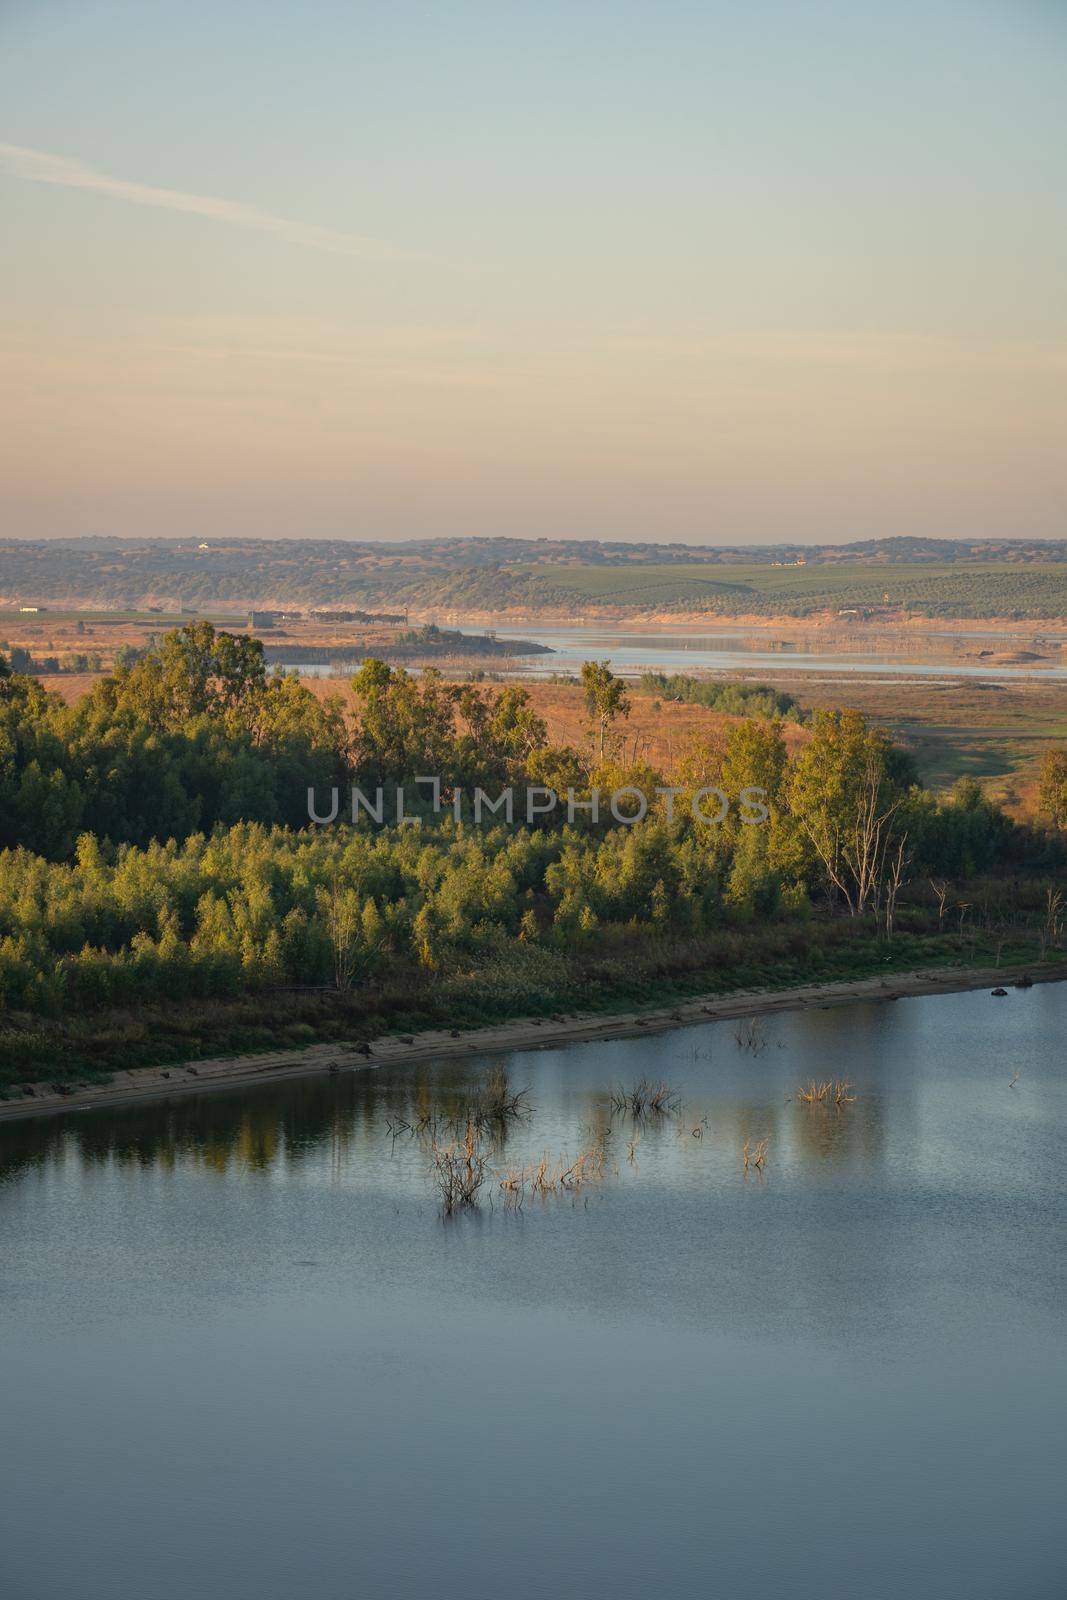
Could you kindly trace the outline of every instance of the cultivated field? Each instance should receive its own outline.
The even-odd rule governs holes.
[[[818,563],[778,566],[757,563],[740,565],[530,566],[515,569],[556,602],[656,611],[697,611],[717,615],[803,616],[860,609],[883,615],[911,612],[928,617],[1059,618],[1067,615],[1067,568],[1056,564],[958,563],[874,564],[866,563]]]

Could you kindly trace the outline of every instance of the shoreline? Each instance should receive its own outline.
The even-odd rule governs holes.
[[[35,1088],[35,1095],[0,1101],[0,1123],[35,1117],[103,1110],[198,1093],[245,1088],[307,1076],[371,1069],[384,1064],[412,1065],[430,1059],[636,1037],[643,1032],[661,1032],[683,1026],[791,1010],[820,1009],[866,1001],[885,1002],[928,994],[944,994],[1013,986],[1025,971],[1034,984],[1067,981],[1067,963],[1013,968],[938,968],[884,977],[805,985],[783,990],[738,991],[727,995],[698,996],[649,1010],[519,1019],[455,1034],[450,1030],[428,1030],[415,1035],[385,1035],[365,1045],[333,1041],[301,1048],[195,1060],[189,1063],[124,1070],[106,1084],[88,1084],[65,1095]]]
[[[867,633],[875,637],[892,635],[911,637],[928,635],[955,638],[995,636],[1032,638],[1035,633],[1056,635],[1058,642],[1067,643],[1067,616],[1028,617],[933,617],[907,612],[867,618],[850,618],[832,610],[805,614],[648,610],[637,610],[620,605],[578,608],[560,605],[535,608],[507,607],[491,610],[474,607],[411,607],[408,614],[413,622],[435,621],[445,626],[505,628],[625,628],[633,632],[642,628],[691,633],[695,628],[724,633],[744,631],[802,636]]]

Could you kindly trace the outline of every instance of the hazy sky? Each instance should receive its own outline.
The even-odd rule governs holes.
[[[1067,0],[379,0],[181,0],[0,0],[0,532],[28,536],[87,533],[395,537],[474,533],[725,541],[925,535],[1067,536]]]

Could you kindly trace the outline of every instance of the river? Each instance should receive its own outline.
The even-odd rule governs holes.
[[[4,1389],[0,1519],[6,1592],[15,1600],[152,1600],[401,1597],[732,1595],[817,1600],[1038,1600],[1063,1593],[1062,1468],[1067,1407],[1063,1261],[1066,985],[777,1014],[749,1029],[726,1021],[647,1038],[356,1073],[0,1127],[0,1268]],[[491,1065],[528,1093],[529,1112],[496,1135],[478,1210],[444,1218],[435,1193],[426,1138],[400,1125],[454,1115]],[[580,1188],[508,1196],[497,1174],[589,1149],[604,1155]],[[613,1087],[663,1078],[679,1096],[669,1114],[635,1119],[612,1106]],[[808,1079],[851,1079],[853,1100],[805,1104],[797,1091]]]

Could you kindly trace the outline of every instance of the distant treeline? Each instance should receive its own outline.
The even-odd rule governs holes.
[[[698,679],[690,675],[647,672],[640,677],[639,685],[642,690],[663,700],[701,705],[726,714],[769,718],[778,717],[797,722],[804,721],[804,714],[797,701],[788,693],[774,689],[769,686]]]
[[[429,539],[398,544],[336,541],[228,540],[205,547],[198,541],[92,539],[0,542],[3,594],[15,603],[51,603],[58,600],[127,607],[157,602],[161,594],[192,608],[223,604],[401,611],[411,608],[485,610],[595,607],[643,612],[806,616],[824,611],[860,614],[902,609],[931,617],[997,616],[1040,619],[1067,615],[1067,541],[1021,541],[891,539],[807,548],[789,544],[746,549],[613,542],[488,539]]]
[[[517,640],[501,640],[490,634],[466,634],[456,630],[443,629],[432,623],[420,627],[398,630],[384,639],[376,639],[372,647],[379,658],[393,660],[482,656],[508,658],[513,656],[551,653],[551,647],[531,641]],[[352,644],[264,646],[264,656],[267,664],[288,665],[309,664],[344,665],[360,654],[359,640]]]
[[[36,657],[26,648],[19,646],[9,648],[8,664],[12,672],[34,675],[65,673],[78,674],[102,671],[102,659],[99,652],[67,651],[62,655],[50,654]]]

